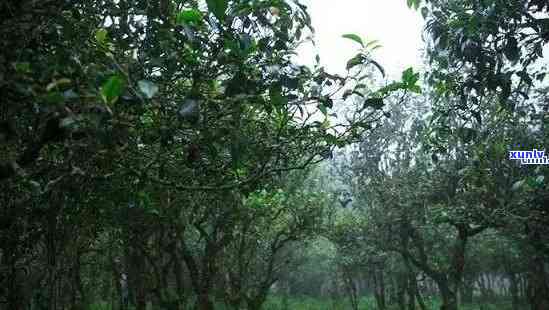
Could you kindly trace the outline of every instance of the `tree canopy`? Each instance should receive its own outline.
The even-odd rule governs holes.
[[[524,165],[510,157],[510,152],[535,150],[545,156],[549,110],[546,58],[549,39],[549,3],[540,0],[508,1],[484,0],[408,0],[406,4],[425,18],[425,66],[405,69],[398,81],[389,80],[377,58],[379,43],[348,32],[339,34],[357,48],[342,74],[333,74],[316,55],[308,67],[296,60],[302,46],[316,43],[308,7],[298,0],[76,0],[4,1],[0,5],[0,210],[0,309],[201,309],[423,309],[459,310],[474,307],[549,310],[549,194],[547,165]]]

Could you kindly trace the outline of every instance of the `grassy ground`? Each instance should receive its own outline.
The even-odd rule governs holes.
[[[350,305],[348,300],[324,300],[307,297],[297,298],[291,298],[286,301],[281,297],[273,296],[268,299],[263,308],[265,310],[350,310]],[[511,310],[510,302],[502,302],[495,304],[474,304],[461,306],[459,310]],[[360,300],[359,307],[360,310],[376,310],[374,299],[365,297]],[[430,300],[426,300],[429,310],[439,310],[440,302],[435,299]],[[110,310],[109,306],[105,304],[96,304],[90,307],[90,310]],[[225,307],[223,304],[218,304],[215,310],[233,310]],[[386,310],[398,310],[398,307],[390,307]]]
[[[322,300],[305,297],[297,299],[293,298],[288,300],[288,304],[285,308],[283,299],[279,297],[271,297],[264,306],[264,310],[344,310],[350,310],[350,305],[348,300]],[[507,301],[495,304],[478,304],[464,305],[460,307],[460,310],[511,310],[511,305]],[[361,310],[376,310],[375,301],[371,298],[365,298],[360,299],[359,308]],[[440,310],[440,302],[435,299],[426,300],[427,305],[430,310]],[[397,310],[399,307],[389,307],[388,310]]]

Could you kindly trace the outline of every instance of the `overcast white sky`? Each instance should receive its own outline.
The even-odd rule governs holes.
[[[316,31],[315,37],[322,64],[327,67],[328,71],[343,74],[345,70],[346,61],[355,55],[358,49],[358,45],[350,40],[342,38],[342,34],[353,33],[360,35],[365,40],[379,40],[382,47],[375,52],[374,57],[385,68],[390,79],[399,79],[402,71],[411,66],[419,67],[421,63],[421,51],[423,44],[421,36],[423,25],[423,20],[420,13],[408,8],[405,0],[340,0],[336,1],[320,0],[302,0],[303,3],[309,7],[313,25]],[[306,64],[311,64],[316,53],[309,49],[302,49],[299,54],[299,60]]]

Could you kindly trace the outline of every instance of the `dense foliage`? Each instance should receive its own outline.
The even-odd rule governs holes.
[[[117,1],[89,0],[4,1],[0,3],[0,198],[0,309],[294,309],[314,297],[313,309],[429,309],[454,310],[475,305],[538,310],[549,310],[549,191],[547,166],[523,166],[509,158],[509,150],[544,150],[549,141],[546,125],[549,120],[544,49],[549,41],[549,3],[537,0],[407,1],[426,18],[426,66],[422,72],[409,67],[398,81],[386,81],[383,67],[372,58],[377,44],[350,33],[341,36],[357,44],[357,55],[347,61],[345,75],[330,74],[316,56],[311,67],[298,64],[295,56],[301,46],[315,41],[308,8],[296,0],[121,0]]]

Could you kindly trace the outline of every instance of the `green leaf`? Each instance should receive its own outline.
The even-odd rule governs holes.
[[[100,92],[103,101],[107,104],[112,104],[116,102],[122,93],[124,89],[125,85],[123,78],[118,75],[111,76],[101,87]]]
[[[347,64],[346,69],[349,70],[356,66],[364,63],[365,61],[365,59],[363,55],[362,54],[358,54],[347,62]]]
[[[60,92],[56,91],[54,92],[50,92],[43,98],[43,102],[47,104],[51,104],[54,105],[63,103],[65,101],[65,97]]]
[[[402,75],[402,79],[404,83],[410,86],[415,84],[419,79],[419,73],[414,73],[412,66],[404,71]]]
[[[226,15],[226,11],[228,7],[228,0],[206,0],[207,6],[208,6],[208,10],[214,14],[220,21],[224,20]]]
[[[106,29],[102,28],[100,29],[98,29],[95,33],[95,38],[96,42],[102,45],[104,45],[106,42],[107,44],[107,38],[108,32]]]
[[[272,86],[269,91],[269,95],[271,100],[271,103],[273,107],[280,107],[285,106],[288,102],[287,103],[287,98],[283,96],[282,91],[281,85],[277,83],[277,85]]]
[[[327,107],[325,105],[321,104],[320,105],[319,103],[318,108],[324,115],[327,115],[328,114],[327,109]]]
[[[509,61],[514,62],[518,61],[520,57],[520,49],[519,49],[517,40],[515,38],[511,37],[507,42],[507,43],[504,49],[504,54]]]
[[[378,92],[381,96],[386,96],[393,92],[400,90],[407,89],[408,87],[404,83],[400,82],[393,82],[388,85],[380,89]]]
[[[384,105],[384,102],[383,98],[370,98],[365,100],[364,105],[366,107],[373,107],[373,108],[378,110],[382,109]]]
[[[156,85],[152,82],[146,80],[142,80],[138,82],[138,84],[139,88],[147,98],[148,99],[150,99],[154,97],[155,95],[159,90],[158,86]]]
[[[409,8],[414,8],[416,11],[419,7],[421,2],[421,0],[407,0],[407,4]]]
[[[202,16],[199,11],[192,9],[188,10],[184,10],[179,13],[176,18],[176,23],[179,24],[185,24],[183,23],[192,24],[197,24],[201,22],[202,20]]]
[[[242,34],[241,36],[240,34],[238,45],[240,49],[240,50],[244,52],[244,54],[248,54],[252,49],[255,43],[253,40],[253,38],[248,34]]]
[[[501,90],[499,94],[499,99],[502,106],[510,111],[514,111],[514,107],[515,107],[513,102],[509,102],[508,100],[511,94],[511,82],[509,81],[504,81],[500,84]]]
[[[326,107],[331,109],[332,107],[333,109],[333,100],[330,98],[326,96],[321,98],[320,99],[320,100],[325,107],[326,105]]]
[[[422,89],[421,88],[419,85],[412,85],[408,87],[408,90],[414,93],[420,94],[422,93]]]
[[[429,9],[427,7],[423,7],[421,10],[422,17],[425,19],[426,19],[429,13]]]
[[[18,73],[30,73],[31,71],[30,63],[26,62],[16,62],[12,64],[14,68]]]
[[[355,34],[346,34],[341,37],[348,39],[349,39],[358,43],[364,48],[365,46],[363,41],[360,36],[359,36]]]
[[[374,49],[382,46],[379,44],[379,40],[372,40],[368,42],[365,46],[366,50],[367,49],[369,48]]]

